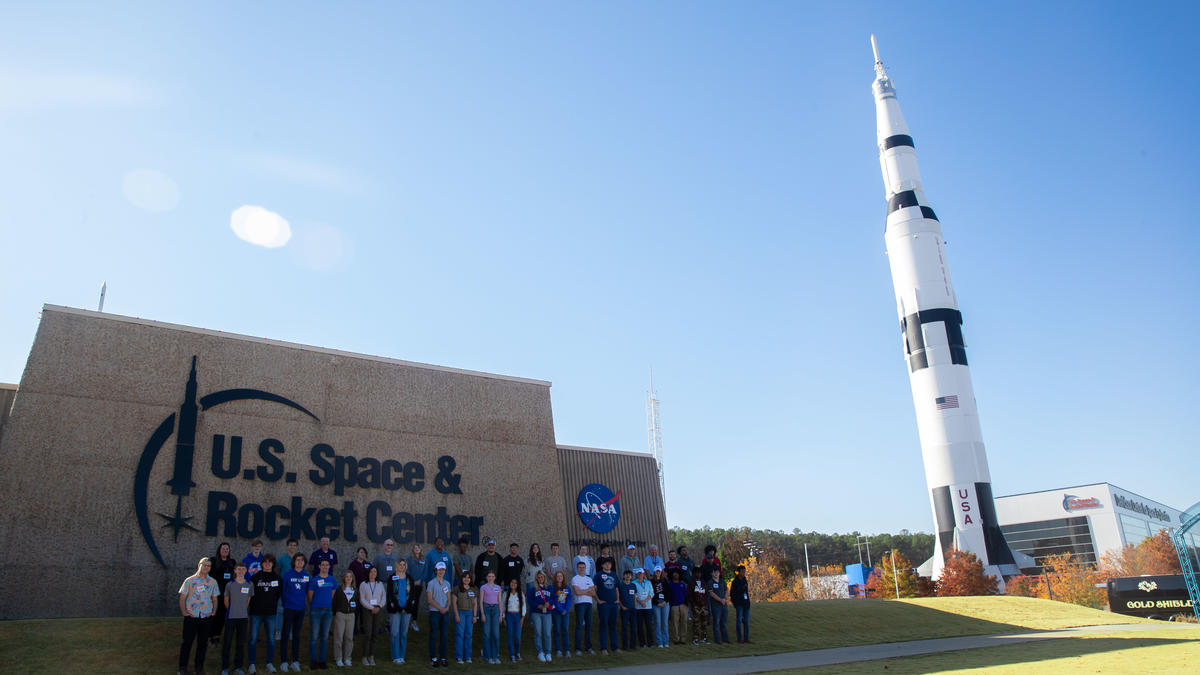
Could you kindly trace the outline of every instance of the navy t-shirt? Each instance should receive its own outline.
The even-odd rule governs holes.
[[[609,603],[618,601],[617,594],[619,582],[617,576],[612,573],[599,572],[593,579],[596,586],[596,592],[599,600]]]

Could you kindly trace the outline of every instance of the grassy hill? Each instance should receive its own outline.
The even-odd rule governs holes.
[[[500,639],[504,665],[487,667],[487,673],[563,670],[750,655],[876,643],[1149,621],[1047,600],[1000,596],[899,600],[842,600],[754,605],[751,614],[751,645],[676,646],[666,650],[648,649],[609,657],[589,656],[555,660],[551,667],[536,661],[532,627],[526,624],[523,635],[523,664],[508,665],[503,631]],[[56,619],[0,622],[0,662],[15,672],[34,673],[90,672],[154,673],[171,672],[177,660],[182,620],[175,618],[118,618],[114,619]],[[409,635],[408,667],[427,667],[428,633],[424,630]],[[390,663],[386,636],[380,636],[376,671],[399,669]],[[208,672],[219,672],[220,651],[210,649],[206,662]],[[362,648],[362,636],[356,636],[355,667],[341,672],[369,672],[357,664]],[[481,630],[475,627],[475,668],[484,667],[478,659]],[[307,624],[301,650],[301,662],[307,671]],[[728,631],[734,635],[731,611]],[[426,616],[421,616],[421,626],[427,626]],[[260,655],[266,646],[259,642]],[[448,643],[452,653],[453,634]]]

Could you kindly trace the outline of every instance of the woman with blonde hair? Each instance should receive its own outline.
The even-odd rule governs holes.
[[[334,617],[333,624],[333,650],[336,666],[351,666],[354,641],[355,614],[358,606],[355,574],[348,569],[343,575],[336,591],[333,596],[332,604]]]

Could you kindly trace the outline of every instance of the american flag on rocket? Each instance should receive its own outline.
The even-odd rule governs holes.
[[[936,410],[943,410],[951,408],[958,408],[959,406],[957,395],[948,395],[950,396],[938,397],[935,398]]]

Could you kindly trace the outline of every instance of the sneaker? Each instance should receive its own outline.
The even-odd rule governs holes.
[[[470,664],[472,663],[472,659],[469,657],[464,661],[468,664]]]
[[[518,653],[516,656],[516,661],[520,662],[524,660],[523,659],[522,656]]]
[[[344,660],[344,664],[347,668],[348,667],[352,666],[352,658],[348,658]]]
[[[458,658],[457,657],[456,662],[461,665],[464,664],[464,660],[462,658]]]
[[[707,645],[711,644],[709,640],[706,638],[703,639],[703,644]]]
[[[229,670],[227,669],[222,669],[221,674],[222,675],[230,675]]]
[[[550,663],[548,662],[552,662],[551,654],[548,651],[545,655],[545,662]]]
[[[419,632],[420,630],[418,625],[415,621],[411,621],[410,626],[411,630],[415,632]]]
[[[240,668],[236,668],[234,671],[234,675],[245,675],[245,671],[244,670]]]
[[[575,655],[578,656],[582,654],[581,650],[577,649],[575,652]]]
[[[251,663],[248,668],[248,672],[250,675],[254,675],[256,672],[256,665],[252,663]]]
[[[274,673],[278,672],[276,668],[273,664],[269,663],[265,666],[267,672],[270,673]]]
[[[610,655],[607,649],[602,649],[601,651],[601,655],[606,656]]]
[[[592,649],[589,648],[587,652],[591,655],[596,655],[596,652]]]
[[[276,642],[279,642],[281,638],[281,633],[279,632],[275,632],[274,634],[274,638]]]
[[[338,667],[343,667],[344,663],[342,659],[338,658],[339,659],[336,659],[335,665]]]
[[[290,672],[290,664],[286,660],[281,662],[281,664],[279,668],[280,672]],[[268,665],[268,669],[272,666]]]
[[[695,639],[692,642],[693,645],[699,645],[699,641]]]
[[[399,659],[393,659],[393,663],[398,665],[402,663],[403,662]]]
[[[537,658],[539,662],[545,662],[545,658],[542,652],[538,652],[537,654]]]
[[[298,661],[294,661],[291,663],[292,671],[297,672],[301,672],[301,666],[299,662]]]
[[[443,658],[444,659],[440,659],[440,666],[443,667],[448,667],[448,665],[447,660]]]
[[[432,657],[431,662],[431,667],[435,668],[439,667],[439,663],[437,659]]]

